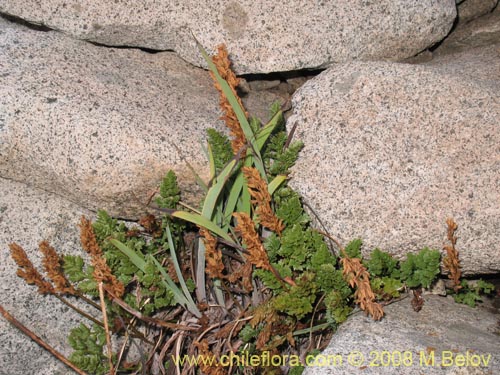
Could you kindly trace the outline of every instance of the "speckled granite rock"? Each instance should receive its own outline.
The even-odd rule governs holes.
[[[41,258],[38,248],[38,243],[46,239],[59,253],[83,255],[79,242],[79,232],[77,226],[81,214],[90,217],[90,213],[74,204],[52,194],[32,188],[20,183],[0,178],[0,252],[0,303],[3,307],[57,350],[66,355],[72,353],[67,340],[70,329],[78,325],[82,320],[80,316],[53,297],[38,295],[36,287],[28,285],[16,275],[17,267],[10,256],[8,244],[14,242],[22,246],[36,267],[41,267]],[[0,375],[9,375],[39,374],[44,375],[65,375],[73,372],[57,361],[51,355],[21,333],[0,316],[1,343],[0,348]]]
[[[41,2],[10,0],[0,0],[0,11],[57,29],[81,39],[95,41],[106,45],[137,46],[161,50],[172,49],[188,61],[197,65],[203,64],[192,37],[193,33],[206,48],[213,48],[222,42],[226,43],[234,61],[236,70],[239,74],[293,70],[326,66],[330,63],[360,59],[403,59],[411,56],[439,41],[448,33],[456,16],[455,0],[381,0],[373,2],[360,0],[324,1],[295,0],[278,3],[266,1],[245,0],[237,1],[230,0],[208,1],[190,0],[180,1],[158,1],[83,2],[75,0],[48,0]]]
[[[466,23],[470,21],[475,18],[479,17],[488,13],[498,4],[498,0],[467,0],[462,2],[457,6],[458,20],[459,23]]]
[[[468,23],[459,24],[455,30],[448,36],[434,52],[435,55],[454,53],[460,51],[464,51],[476,47],[500,43],[500,8],[498,5],[493,12],[473,20]]]
[[[413,375],[438,375],[494,375],[500,373],[500,334],[498,323],[499,315],[478,307],[474,309],[464,305],[456,304],[451,297],[425,296],[425,304],[420,312],[414,312],[408,299],[385,307],[386,316],[382,321],[375,322],[362,314],[357,314],[349,318],[334,335],[328,347],[311,365],[318,364],[305,369],[303,375],[351,375],[355,374],[370,375],[390,374]],[[328,355],[332,365],[317,366],[328,361]],[[430,359],[433,351],[434,362]]]
[[[294,112],[287,125],[297,124],[296,138],[304,140],[305,146],[294,169],[291,185],[300,192],[325,224],[328,231],[345,242],[358,237],[364,240],[366,254],[377,246],[402,258],[406,252],[415,252],[425,246],[441,249],[446,239],[446,218],[453,217],[459,225],[459,249],[464,273],[494,273],[500,271],[500,246],[497,239],[500,228],[500,131],[500,75],[500,51],[499,44],[453,55],[442,56],[422,65],[376,62],[362,62],[337,65],[306,83],[293,97]]]
[[[169,168],[175,170],[188,199],[199,194],[193,174],[186,165],[186,160],[205,178],[208,174],[208,165],[202,150],[206,127],[223,127],[219,118],[218,95],[207,72],[189,65],[172,53],[149,54],[141,51],[99,47],[69,38],[58,32],[38,32],[0,19],[0,64],[1,68],[0,107],[0,176],[26,182],[61,195],[90,209],[105,208],[112,214],[123,217],[133,217],[143,212],[143,207],[139,201],[145,202]]]

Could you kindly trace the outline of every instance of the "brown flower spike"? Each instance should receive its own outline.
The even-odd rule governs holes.
[[[94,267],[93,277],[98,283],[102,282],[108,285],[114,295],[115,295],[119,298],[124,294],[125,288],[123,284],[113,275],[103,256],[102,251],[97,242],[91,222],[82,215],[80,226],[80,237],[82,246],[90,255],[92,264]]]
[[[271,197],[268,191],[268,186],[261,176],[257,169],[252,167],[243,167],[242,171],[246,179],[249,192],[252,198],[252,203],[257,206],[256,212],[260,222],[263,226],[271,230],[280,235],[284,228],[282,221],[276,216],[271,207]]]
[[[359,304],[360,308],[365,311],[367,315],[371,315],[374,320],[380,320],[384,314],[383,307],[379,303],[375,302],[375,295],[370,285],[369,274],[366,268],[364,267],[359,258],[351,258],[343,251],[344,256],[341,261],[343,265],[343,273],[344,279],[348,282],[351,287],[356,287],[356,290],[354,294],[355,302]]]
[[[22,248],[22,247],[15,243],[11,243],[9,246],[11,252],[11,256],[18,266],[17,275],[25,280],[27,284],[34,285],[38,286],[38,292],[41,294],[54,294],[55,290],[51,283],[45,280],[42,276],[36,269],[31,262],[27,256],[26,252]]]
[[[220,118],[225,121],[226,125],[230,130],[231,135],[233,138],[231,142],[232,148],[235,155],[246,146],[246,138],[235,113],[227,98],[224,94],[214,74],[211,71],[210,74],[214,82],[215,88],[219,91],[220,97],[220,106],[225,114]],[[248,116],[238,95],[237,94],[236,89],[239,83],[239,80],[229,66],[231,65],[226,47],[224,44],[218,46],[218,53],[212,59],[221,77],[226,80],[237,99],[239,104],[244,111],[247,118]]]
[[[455,233],[458,227],[452,218],[447,218],[447,225],[448,228],[447,233],[447,237],[450,242],[450,245],[445,245],[443,249],[447,251],[447,256],[443,260],[444,267],[449,271],[448,278],[452,280],[454,286],[453,288],[456,293],[461,287],[460,282],[461,274],[460,267],[459,254],[455,247],[457,240]]]
[[[46,241],[42,241],[39,245],[40,250],[44,256],[42,263],[45,271],[47,275],[53,283],[57,292],[69,294],[76,295],[77,293],[75,289],[66,278],[61,269],[60,258],[54,248]]]
[[[222,255],[221,251],[217,247],[217,242],[216,238],[212,236],[210,232],[204,228],[200,228],[199,234],[203,237],[203,241],[205,246],[206,262],[206,271],[209,276],[213,278],[224,278],[224,275],[222,273],[224,269],[224,265],[222,259]]]
[[[242,212],[232,214],[237,220],[237,225],[236,230],[240,232],[242,237],[243,242],[246,246],[247,252],[245,255],[246,259],[252,264],[258,268],[264,269],[273,272],[275,272],[269,261],[265,248],[259,238],[259,236],[254,227],[254,223],[248,214]]]

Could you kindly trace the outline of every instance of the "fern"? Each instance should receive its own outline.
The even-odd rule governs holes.
[[[361,258],[361,252],[362,240],[360,239],[354,239],[345,247],[345,251],[350,258]]]
[[[283,201],[279,206],[276,211],[277,217],[281,219],[288,226],[296,224],[300,224],[304,225],[309,223],[310,219],[308,215],[304,212],[303,207],[298,194],[296,194]]]
[[[157,205],[161,208],[166,208],[175,209],[177,205],[180,200],[180,190],[177,183],[177,177],[173,171],[169,171],[162,181],[160,185],[160,196],[156,198]]]
[[[207,129],[208,143],[210,145],[214,159],[215,169],[216,167],[216,173],[220,172],[223,168],[233,157],[233,152],[231,147],[231,143],[228,137],[225,135],[212,128]]]
[[[297,285],[292,287],[287,291],[280,294],[273,299],[273,307],[277,310],[285,313],[300,320],[306,315],[312,312],[313,308],[313,304],[316,299],[317,285],[312,281],[314,278],[314,274],[305,272],[299,280],[297,280]]]
[[[288,174],[290,169],[295,163],[298,157],[299,152],[301,151],[304,146],[303,142],[299,141],[295,141],[288,147],[281,152],[276,155],[274,160],[269,170],[269,174],[273,176],[281,174]]]
[[[369,272],[372,276],[376,276],[380,277],[385,276],[390,276],[394,278],[399,278],[399,270],[397,269],[398,261],[393,258],[390,254],[382,251],[377,248],[370,253],[370,259],[364,262]]]
[[[403,281],[405,281],[408,287],[413,288],[421,286],[427,288],[429,287],[440,271],[439,265],[440,261],[440,255],[439,251],[426,248],[424,248],[417,254],[413,254],[409,253],[407,256],[407,260],[401,263],[401,277]]]
[[[106,374],[109,370],[108,359],[103,353],[103,347],[106,342],[104,329],[95,324],[90,329],[82,323],[76,328],[72,329],[68,338],[70,345],[75,351],[70,355],[69,360],[79,368],[91,374],[102,375]]]
[[[475,307],[478,302],[482,302],[482,298],[481,295],[486,295],[490,294],[495,290],[495,286],[492,284],[484,281],[480,279],[475,285],[473,285],[465,280],[461,280],[461,288],[457,293],[453,295],[455,302],[465,304],[471,307]]]

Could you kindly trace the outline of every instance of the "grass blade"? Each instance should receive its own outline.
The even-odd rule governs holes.
[[[136,252],[121,242],[115,239],[109,239],[110,243],[112,244],[128,257],[131,262],[138,268],[143,272],[144,272],[146,263],[142,255],[137,254]]]
[[[276,190],[282,183],[286,181],[287,177],[286,175],[277,175],[268,185],[268,191],[271,196],[273,195],[273,194]]]
[[[171,216],[179,218],[183,220],[187,221],[205,228],[209,230],[218,236],[222,238],[231,243],[234,243],[233,239],[228,235],[228,233],[214,223],[212,221],[201,215],[186,212],[182,211],[174,211]]]

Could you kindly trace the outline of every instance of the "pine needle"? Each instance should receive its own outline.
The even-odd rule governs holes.
[[[43,295],[46,294],[54,294],[55,290],[51,283],[45,280],[42,276],[36,269],[31,262],[27,256],[26,252],[22,248],[22,247],[15,243],[11,243],[9,246],[11,252],[11,256],[18,266],[17,275],[25,280],[27,284],[31,285],[35,284],[38,288],[38,292]]]
[[[214,82],[215,88],[219,91],[220,97],[220,106],[225,114],[220,118],[225,121],[226,125],[229,129],[232,137],[231,146],[235,155],[246,146],[246,138],[233,109],[218,83],[216,78],[212,72],[209,72]],[[221,77],[226,80],[237,99],[241,107],[244,108],[240,98],[237,94],[236,89],[239,83],[239,80],[231,69],[227,50],[225,44],[218,45],[218,53],[212,59]],[[249,115],[245,112],[246,118]]]

